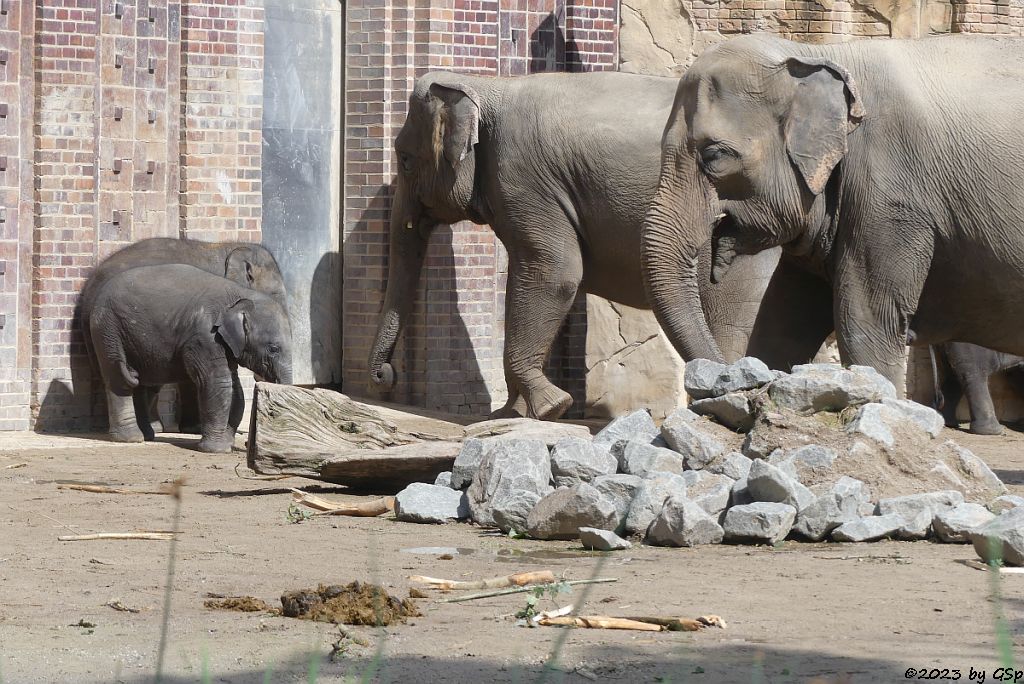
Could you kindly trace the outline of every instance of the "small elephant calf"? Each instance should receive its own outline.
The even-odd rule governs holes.
[[[166,264],[130,269],[111,278],[97,295],[88,330],[106,388],[111,440],[136,443],[147,437],[137,423],[133,401],[134,389],[189,380],[198,388],[201,435],[199,451],[219,453],[229,452],[244,409],[244,399],[236,368],[241,364],[269,382],[291,383],[291,335],[287,313],[276,299],[243,287],[227,279],[185,264]]]

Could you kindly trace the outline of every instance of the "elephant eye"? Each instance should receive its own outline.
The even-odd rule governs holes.
[[[715,143],[701,148],[699,152],[699,165],[704,172],[710,175],[714,175],[721,174],[728,163],[737,157],[735,152],[721,144]]]
[[[268,347],[268,352],[272,355],[277,356],[281,351],[281,347],[276,344],[269,344]]]
[[[413,169],[413,160],[411,156],[404,152],[398,151],[398,156],[401,168],[405,173],[411,173]]]

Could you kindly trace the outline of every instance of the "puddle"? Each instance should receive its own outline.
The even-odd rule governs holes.
[[[452,547],[434,546],[427,547],[416,547],[400,549],[401,552],[414,554],[431,555],[448,555],[452,556],[461,555],[470,555],[476,553],[476,550],[471,548]]]

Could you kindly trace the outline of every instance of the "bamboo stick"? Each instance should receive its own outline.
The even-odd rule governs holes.
[[[101,533],[78,535],[74,535],[58,536],[58,541],[78,541],[101,540],[127,540],[131,539],[146,540],[169,540],[173,539],[174,535],[168,532],[137,532],[135,533]]]

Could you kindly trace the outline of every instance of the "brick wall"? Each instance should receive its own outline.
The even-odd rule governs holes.
[[[344,252],[344,390],[357,396],[366,390],[366,363],[384,293],[387,265],[389,186],[395,175],[391,153],[392,142],[404,120],[408,96],[416,77],[434,68],[490,75],[517,75],[541,71],[609,69],[616,65],[617,5],[613,0],[584,0],[574,3],[551,0],[441,0],[417,3],[412,9],[382,0],[359,0],[348,4],[346,71],[347,96]],[[489,228],[466,223],[438,229],[431,238],[415,312],[393,358],[401,380],[393,399],[422,406],[479,415],[503,404],[506,398],[502,359],[504,304],[507,256]],[[582,408],[586,310],[581,300],[554,348],[548,371],[559,384],[570,390]]]
[[[74,315],[79,291],[98,259],[131,242],[152,236],[185,236],[224,240],[260,240],[260,134],[262,79],[262,11],[260,2],[229,0],[5,0],[0,17],[0,317],[0,429],[66,430],[95,428],[105,421],[105,403],[90,370]]]

